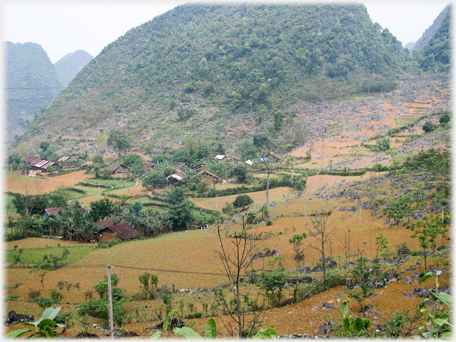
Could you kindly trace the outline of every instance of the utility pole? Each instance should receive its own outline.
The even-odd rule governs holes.
[[[114,269],[114,266],[107,264],[106,264],[108,276],[108,290],[109,310],[109,321],[110,335],[110,339],[114,340],[113,321],[113,317],[112,298],[111,279],[111,275],[110,268],[113,267]]]
[[[362,208],[360,205],[360,213],[359,224],[361,227],[362,213]]]

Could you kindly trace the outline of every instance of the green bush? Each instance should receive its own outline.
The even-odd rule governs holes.
[[[107,298],[105,299],[90,299],[89,302],[80,304],[79,306],[78,313],[79,316],[91,316],[91,317],[103,319],[103,323],[107,326],[109,321],[109,309],[108,302]],[[114,320],[118,325],[122,325],[125,315],[123,307],[124,302],[122,300],[121,302],[113,301],[113,316]]]
[[[247,195],[245,195],[243,194],[236,197],[235,201],[233,202],[233,206],[236,208],[242,208],[243,210],[251,204],[253,203],[253,202],[252,198]]]
[[[50,298],[46,297],[41,297],[35,300],[37,304],[41,309],[45,309],[51,307],[54,303]]]
[[[113,246],[118,244],[122,242],[120,239],[116,239],[114,240],[109,240],[107,244],[108,246],[108,248],[114,247]]]
[[[65,324],[65,321],[67,317],[69,321],[68,323],[68,327],[74,326],[75,325],[74,322],[72,322],[69,320],[73,318],[73,315],[70,313],[65,313],[61,315],[60,315],[54,319],[55,322],[59,324]]]
[[[439,120],[440,124],[444,124],[449,122],[450,121],[450,117],[448,113],[444,114],[439,118]]]
[[[436,127],[435,126],[432,122],[428,121],[423,125],[422,129],[427,133],[431,132],[431,131],[435,130]]]
[[[31,290],[28,295],[28,296],[31,300],[35,300],[41,296],[41,294],[40,290]]]
[[[50,289],[50,291],[51,299],[53,303],[57,303],[61,301],[63,301],[62,300],[64,296],[58,291],[54,289]]]

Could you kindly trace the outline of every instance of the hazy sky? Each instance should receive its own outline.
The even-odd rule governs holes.
[[[163,1],[108,1],[110,2],[63,0],[57,1],[41,0],[30,1],[16,0],[2,0],[2,40],[17,43],[31,42],[40,44],[48,54],[53,64],[68,53],[83,49],[93,56],[99,54],[104,47],[124,34],[129,30],[142,24],[186,1],[171,0]],[[395,37],[405,45],[409,42],[416,42],[449,2],[436,0],[432,1],[364,1],[372,20],[379,23],[383,28],[388,28]]]

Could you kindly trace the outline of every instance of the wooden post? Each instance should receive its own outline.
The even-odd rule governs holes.
[[[111,277],[110,268],[114,266],[112,266],[107,264],[108,282],[108,290],[109,310],[109,319],[110,335],[110,339],[114,339],[113,324],[113,317],[112,298],[111,279]]]
[[[66,317],[65,320],[65,328],[64,337],[66,337],[68,326],[68,317]]]

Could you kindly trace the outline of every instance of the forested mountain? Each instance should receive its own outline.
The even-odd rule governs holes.
[[[439,19],[445,11],[447,13],[441,20],[440,26],[435,31],[432,37],[424,47],[420,50],[414,51],[413,56],[420,65],[423,71],[444,72],[448,72],[451,68],[452,46],[452,31],[451,27],[452,23],[451,12],[449,4],[439,16]]]
[[[77,50],[76,52],[67,54],[54,64],[60,82],[65,88],[79,71],[80,72],[83,68],[93,57],[84,50]]]
[[[26,131],[35,115],[41,115],[42,109],[48,107],[52,101],[58,94],[62,87],[59,81],[54,67],[45,51],[39,44],[33,43],[16,44],[11,42],[6,42],[5,47],[6,85],[5,83],[6,117],[6,142],[11,143],[15,135],[21,135]]]
[[[407,43],[404,47],[410,50],[413,50],[415,45],[415,44],[414,42],[411,42]]]
[[[420,50],[424,48],[429,42],[439,28],[441,26],[442,22],[447,15],[451,13],[451,6],[447,5],[444,9],[434,21],[432,25],[425,31],[420,39],[416,42],[414,47],[412,48],[415,50]]]
[[[187,136],[202,137],[206,140],[219,139],[223,126],[229,123],[234,125],[239,118],[255,120],[259,130],[274,121],[274,115],[279,109],[289,115],[288,106],[298,99],[317,99],[332,98],[362,91],[385,91],[394,87],[394,79],[398,74],[415,69],[415,63],[405,56],[401,43],[388,31],[371,21],[364,5],[323,4],[319,5],[250,5],[240,4],[224,5],[189,4],[180,6],[130,31],[108,46],[81,71],[39,119],[19,142],[48,139],[58,135],[97,136],[101,129],[121,128],[133,136],[133,145],[145,149],[177,143]],[[137,134],[144,130],[153,131],[153,139],[145,141]]]

